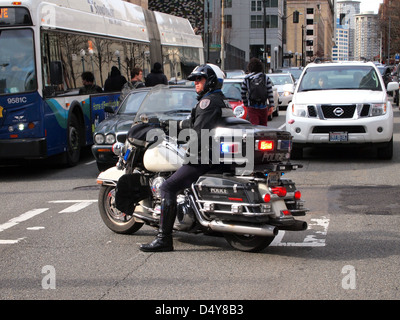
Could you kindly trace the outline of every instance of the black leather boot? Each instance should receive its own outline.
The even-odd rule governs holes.
[[[159,232],[156,237],[151,243],[147,244],[143,244],[140,246],[140,250],[146,252],[164,252],[173,251],[172,231],[176,216],[176,211],[177,209],[176,202],[167,202],[166,200],[162,200],[161,209],[161,218]]]

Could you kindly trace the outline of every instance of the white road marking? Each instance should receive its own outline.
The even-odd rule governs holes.
[[[270,245],[271,246],[286,246],[309,247],[322,247],[326,245],[325,238],[329,224],[330,219],[324,217],[316,219],[312,219],[308,225],[308,229],[303,232],[306,232],[311,230],[315,233],[311,234],[307,234],[303,241],[304,242],[284,242],[282,241],[286,231],[279,231],[278,234]],[[320,236],[324,236],[321,238]]]
[[[29,230],[33,230],[33,231],[45,229],[45,227],[41,226],[37,226],[35,227],[29,227],[25,229]]]
[[[20,238],[16,240],[0,240],[0,244],[15,244],[24,239],[26,238]]]
[[[15,218],[11,219],[7,222],[3,224],[0,225],[0,232],[1,232],[10,228],[20,223],[28,220],[50,209],[48,208],[43,208],[39,209],[34,209],[27,212]],[[15,240],[1,240],[0,238],[0,244],[15,244],[24,239],[26,238],[24,236],[23,238],[19,238]]]
[[[1,232],[14,226],[21,222],[25,221],[31,218],[48,210],[50,209],[48,208],[43,208],[39,209],[34,209],[27,212],[17,217],[12,219],[5,223],[0,225],[0,232]]]
[[[56,201],[49,201],[49,203],[74,203],[74,204],[63,210],[58,213],[71,213],[76,212],[85,208],[91,204],[95,202],[97,202],[97,200],[58,200]]]

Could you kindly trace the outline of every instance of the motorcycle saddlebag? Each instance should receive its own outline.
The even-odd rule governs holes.
[[[132,215],[135,209],[137,203],[146,198],[150,196],[150,188],[144,179],[140,174],[126,174],[121,176],[117,183],[115,191],[115,202],[116,208],[125,214]]]

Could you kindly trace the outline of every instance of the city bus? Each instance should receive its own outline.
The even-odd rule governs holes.
[[[96,124],[104,118],[104,106],[117,106],[120,92],[92,94],[79,94],[79,88],[83,86],[81,76],[86,70],[93,73],[96,85],[103,87],[112,67],[117,67],[128,81],[133,67],[143,68],[145,76],[149,72],[156,61],[162,63],[164,72],[169,79],[185,79],[195,66],[204,62],[204,56],[202,39],[195,32],[187,19],[145,9],[139,6],[119,0],[49,0],[45,2],[38,0],[9,1],[0,0],[0,162],[16,159],[43,159],[51,157],[70,167],[78,163],[82,147],[93,144],[93,133]]]

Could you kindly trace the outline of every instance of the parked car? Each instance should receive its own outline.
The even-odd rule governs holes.
[[[225,70],[225,74],[227,79],[231,78],[244,77],[246,74],[244,70],[239,69],[235,69],[233,70]]]
[[[225,79],[223,84],[222,91],[230,104],[236,117],[242,118],[245,119],[247,118],[247,112],[246,108],[243,103],[241,95],[241,85],[244,79],[240,78],[235,78],[237,79]]]
[[[130,92],[115,112],[110,108],[105,109],[110,115],[95,128],[94,137],[94,144],[92,147],[92,152],[96,161],[98,169],[102,171],[115,165],[118,159],[112,151],[112,146],[116,141],[116,134],[127,132],[130,128],[137,112],[141,105],[164,104],[170,111],[174,118],[178,118],[184,119],[188,117],[192,109],[197,104],[197,94],[194,87],[190,86],[178,86],[174,85],[168,86],[161,85],[154,87],[136,89]]]
[[[292,74],[288,73],[275,73],[271,74],[266,74],[271,80],[274,86],[277,90],[279,98],[278,101],[278,105],[279,109],[286,109],[288,105],[292,100],[295,84],[295,80]]]
[[[296,82],[299,79],[302,73],[304,68],[302,67],[289,67],[287,68],[283,68],[275,70],[274,73],[288,73],[292,74]]]
[[[327,145],[331,147],[338,146],[362,146],[366,145],[373,146],[377,149],[377,156],[381,159],[391,159],[393,154],[393,111],[391,103],[388,98],[383,79],[377,67],[373,63],[355,62],[343,62],[341,63],[323,63],[307,65],[296,87],[292,101],[288,107],[286,115],[286,130],[292,134],[293,140],[292,158],[301,158],[305,147]],[[387,86],[388,91],[399,90],[399,82],[389,82]]]
[[[243,103],[241,95],[241,87],[244,77],[239,78],[225,79],[222,91],[227,98],[233,109],[235,116],[245,119],[247,118],[247,112],[246,108]],[[278,98],[278,93],[276,88],[273,88],[274,92],[274,100],[276,101],[273,108],[269,110],[268,117],[269,120],[272,120],[273,116],[279,116],[279,109],[277,104]]]
[[[397,65],[393,70],[391,76],[392,76],[392,80],[391,81],[399,82],[400,80],[400,65]],[[400,94],[399,90],[395,90],[393,96],[394,105],[399,106]]]
[[[392,81],[392,77],[391,75],[394,68],[394,66],[378,65],[377,67],[381,74],[385,84],[385,88],[387,88],[387,84]]]

